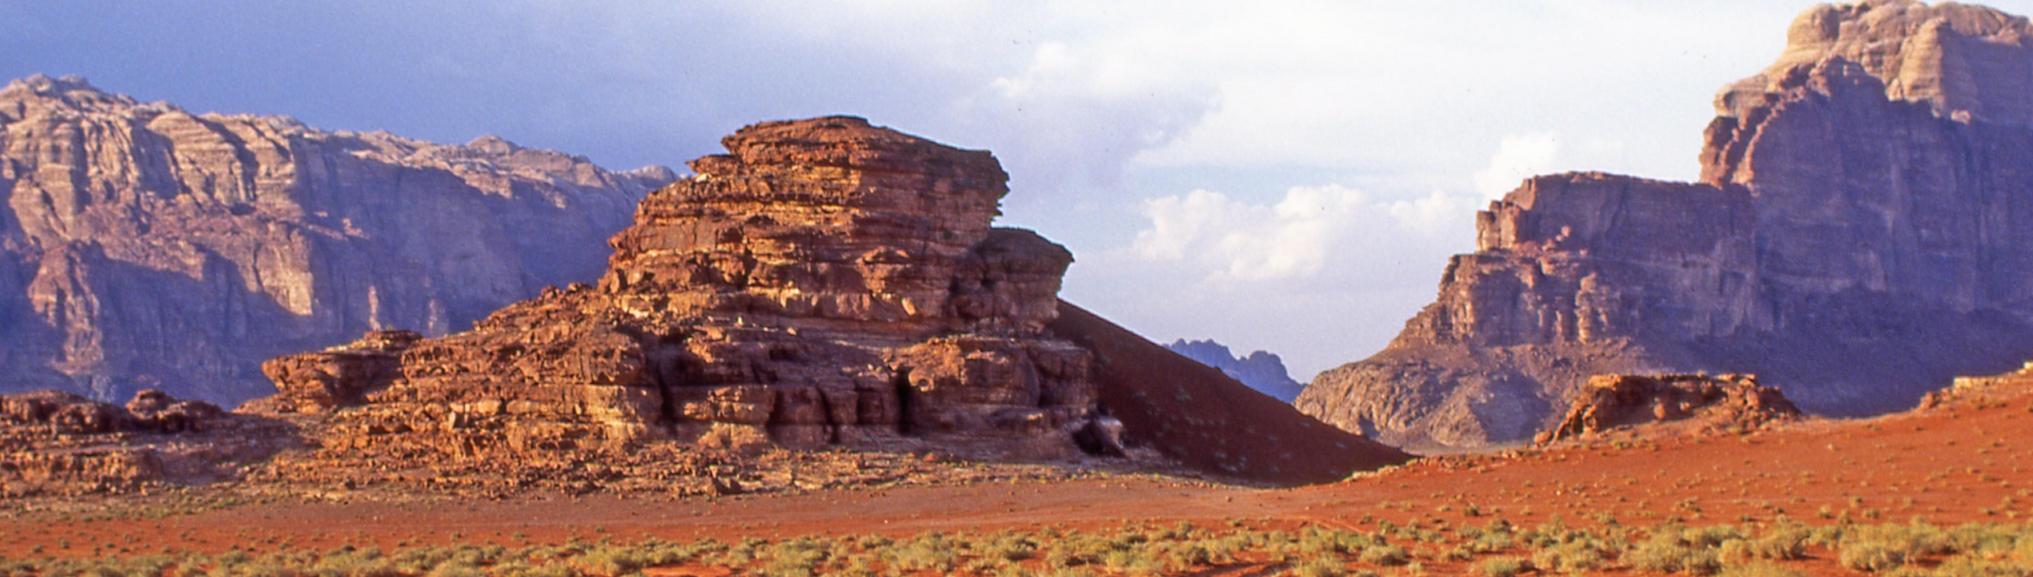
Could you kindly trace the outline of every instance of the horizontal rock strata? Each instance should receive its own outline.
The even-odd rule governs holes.
[[[463,145],[439,145],[386,134],[319,131],[289,118],[196,113],[98,90],[80,79],[37,76],[0,87],[0,272],[0,392],[56,387],[101,398],[123,398],[144,387],[231,404],[267,393],[258,364],[275,355],[341,343],[366,331],[400,327],[438,334],[462,328],[502,305],[534,295],[540,287],[597,277],[607,237],[627,224],[630,209],[646,192],[676,176],[662,167],[624,173],[605,171],[582,158],[520,147],[491,136]]]
[[[555,468],[588,483],[582,463],[620,470],[652,451],[844,446],[951,452],[982,458],[1059,459],[1122,451],[1104,431],[1115,425],[1098,412],[1091,353],[1044,330],[1057,313],[1059,279],[1073,259],[1068,251],[1028,231],[991,228],[1007,177],[989,153],[955,149],[842,116],[749,126],[722,141],[729,153],[694,160],[695,175],[653,193],[639,207],[635,224],[615,236],[609,268],[596,285],[574,284],[507,307],[467,331],[436,339],[378,332],[351,346],[278,358],[265,366],[281,394],[252,406],[281,415],[323,414],[312,426],[320,463],[370,463],[384,471],[424,466],[474,471]]]
[[[1302,410],[1342,427],[1406,445],[1471,447],[1526,440],[1552,423],[1590,376],[1603,373],[1730,372],[1759,374],[1809,410],[1846,416],[1904,409],[1957,375],[2005,370],[2033,354],[2033,206],[2033,119],[2025,97],[2033,69],[2033,25],[1991,9],[1966,5],[1876,1],[1811,9],[1794,23],[1785,55],[1771,69],[1722,90],[1706,137],[1699,183],[1670,183],[1591,173],[1535,177],[1478,215],[1478,251],[1451,260],[1435,303],[1422,310],[1382,353],[1319,375],[1296,402]]]

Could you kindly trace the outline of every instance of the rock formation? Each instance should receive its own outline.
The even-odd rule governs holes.
[[[1744,375],[1599,375],[1592,378],[1577,392],[1571,405],[1557,424],[1536,436],[1535,442],[1542,445],[1600,435],[1615,429],[1653,423],[1675,423],[1690,424],[1703,431],[1746,431],[1797,418],[1801,413],[1777,388],[1760,385],[1754,376]]]
[[[1959,377],[1955,379],[1950,387],[1928,393],[1920,402],[1920,409],[1929,410],[1964,404],[1981,404],[2033,396],[2033,360],[2025,363],[2017,370],[1996,375]]]
[[[539,287],[597,277],[606,237],[626,225],[631,206],[649,190],[675,177],[667,168],[612,174],[579,157],[522,148],[492,136],[454,147],[378,133],[323,132],[288,118],[195,113],[97,90],[80,79],[36,76],[0,87],[0,274],[0,391],[55,387],[112,399],[149,386],[220,402],[237,402],[266,392],[257,364],[277,354],[335,344],[369,330],[402,327],[437,334],[460,328],[504,304],[533,295]]]
[[[376,333],[351,346],[275,359],[265,366],[281,394],[253,405],[263,411],[329,413],[313,435],[333,461],[490,466],[538,460],[617,463],[653,444],[722,449],[768,446],[916,447],[929,438],[939,448],[988,457],[1061,458],[1083,453],[1078,439],[1094,439],[1087,452],[1119,451],[1100,430],[1111,426],[1097,411],[1090,353],[1043,330],[1056,313],[1060,277],[1072,261],[1070,252],[1026,230],[990,228],[1006,188],[1004,171],[989,153],[951,148],[845,117],[751,125],[722,141],[729,152],[691,162],[696,175],[654,192],[639,206],[635,224],[613,237],[614,253],[597,286],[575,284],[505,308],[466,332],[421,341],[409,333]]]
[[[1786,53],[1774,67],[1722,90],[1704,144],[1701,182],[1683,185],[1595,173],[1535,177],[1478,215],[1478,252],[1454,258],[1443,277],[1438,300],[1420,312],[1382,353],[1316,377],[1296,405],[1336,425],[1397,444],[1467,446],[1523,440],[1545,427],[1592,374],[1708,371],[1758,373],[1811,411],[1843,415],[1900,410],[1956,375],[2006,369],[2033,353],[2033,173],[2033,43],[2033,23],[1976,5],[1875,1],[1810,9],[1793,24]]]
[[[984,460],[1076,460],[1156,451],[1212,473],[1269,480],[1328,479],[1402,459],[1404,455],[1318,423],[1132,334],[1100,331],[1092,320],[1068,326],[1057,293],[1072,254],[1030,231],[992,227],[1008,178],[990,153],[948,147],[847,116],[754,124],[722,140],[728,153],[693,160],[694,175],[651,193],[639,206],[634,224],[615,236],[608,269],[596,285],[574,284],[507,307],[467,331],[434,339],[401,332],[375,332],[348,346],[277,358],[263,365],[279,393],[245,409],[300,423],[315,450],[281,459],[265,476],[287,479],[339,479],[350,484],[426,479],[435,486],[494,492],[530,487],[613,488],[670,486],[710,478],[703,491],[729,491],[716,474],[765,470],[752,459],[805,455],[892,455],[917,452]],[[1159,390],[1150,382],[1172,376],[1122,374],[1135,363],[1108,357],[1121,349],[1210,372],[1183,379],[1192,394]],[[1229,404],[1240,395],[1280,408],[1282,422],[1235,424]],[[1165,447],[1180,430],[1217,439]],[[868,477],[870,468],[857,456],[845,472],[821,473]]]
[[[238,467],[264,458],[290,443],[287,427],[263,418],[229,414],[208,403],[179,400],[157,390],[143,390],[122,408],[56,390],[0,396],[0,497],[120,493],[168,483],[196,483],[239,476]]]
[[[1206,365],[1219,369],[1230,377],[1261,393],[1288,403],[1294,400],[1304,386],[1292,378],[1278,355],[1259,350],[1244,356],[1237,356],[1226,346],[1211,340],[1193,340],[1179,339],[1165,346],[1170,350]]]

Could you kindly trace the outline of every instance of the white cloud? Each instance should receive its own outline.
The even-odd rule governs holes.
[[[1204,280],[1222,284],[1313,279],[1332,266],[1354,265],[1390,250],[1393,244],[1423,242],[1462,232],[1461,225],[1472,211],[1468,200],[1438,192],[1415,200],[1379,201],[1357,189],[1333,185],[1292,187],[1274,204],[1256,204],[1235,200],[1220,192],[1204,190],[1147,200],[1141,212],[1149,224],[1138,233],[1128,252],[1145,261],[1178,263]]]
[[[1561,146],[1560,134],[1555,131],[1505,136],[1485,167],[1475,172],[1473,177],[1476,190],[1489,199],[1495,199],[1518,187],[1525,178],[1548,173],[1557,167],[1556,162],[1560,158]]]

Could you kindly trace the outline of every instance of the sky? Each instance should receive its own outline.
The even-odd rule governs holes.
[[[565,0],[288,2],[159,0],[147,2],[0,0],[0,76],[83,75],[101,88],[199,111],[290,115],[328,130],[380,130],[449,143],[493,133],[521,144],[582,154],[610,168],[672,165],[718,150],[718,137],[759,120],[847,114],[958,146],[993,150],[1013,177],[1000,224],[1035,229],[1076,252],[1063,296],[1155,340],[1211,337],[1241,351],[1264,349],[1283,355],[1297,379],[1375,353],[1433,296],[1449,256],[1473,249],[1473,213],[1530,175],[1584,169],[1690,181],[1716,89],[1757,72],[1779,55],[1791,17],[1814,3],[1789,0],[1175,1],[639,1]],[[1992,2],[2015,14],[2033,12],[2033,0]]]

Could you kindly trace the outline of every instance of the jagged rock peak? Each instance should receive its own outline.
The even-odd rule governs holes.
[[[1778,61],[1761,73],[1724,89],[1716,101],[1719,115],[1743,118],[1747,112],[1741,100],[1802,77],[1808,70],[1841,61],[1854,64],[1882,82],[1887,98],[1929,104],[1938,116],[1963,120],[1976,119],[2020,125],[2033,124],[2033,99],[2026,98],[2027,87],[2033,86],[2033,25],[2028,19],[1983,6],[1947,2],[1931,5],[1915,0],[1874,0],[1853,4],[1825,4],[1807,10],[1796,18],[1789,29],[1787,48]]]
[[[1280,356],[1260,349],[1245,355],[1236,355],[1227,345],[1211,340],[1195,340],[1177,339],[1165,348],[1202,364],[1215,368],[1259,392],[1285,402],[1290,402],[1296,398],[1303,385],[1291,378]]]

